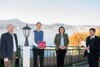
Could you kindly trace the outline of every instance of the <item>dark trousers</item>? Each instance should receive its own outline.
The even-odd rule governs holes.
[[[40,61],[40,66],[39,67],[44,67],[44,49],[41,49],[33,48],[33,52],[34,60],[34,67],[38,67],[38,57],[39,55],[39,61],[40,59],[39,63]]]
[[[64,50],[58,49],[60,50],[56,50],[57,58],[57,67],[64,67],[64,59],[66,54],[66,50]]]
[[[93,54],[88,53],[88,61],[89,67],[99,67],[98,56],[99,55]]]
[[[2,59],[0,59],[0,67],[4,67],[4,60]]]
[[[19,67],[19,61],[20,63],[19,58],[17,58],[15,63],[15,67]]]

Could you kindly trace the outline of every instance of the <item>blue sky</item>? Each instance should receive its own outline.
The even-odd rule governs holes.
[[[50,24],[59,23],[73,25],[100,25],[100,0],[0,0],[0,19],[6,20],[11,19],[18,19],[27,23],[35,23],[39,21],[43,23],[44,24]]]

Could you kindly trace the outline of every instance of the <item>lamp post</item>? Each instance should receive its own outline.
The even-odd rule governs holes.
[[[23,47],[23,67],[30,67],[30,47],[28,42],[28,38],[30,35],[30,33],[31,29],[28,25],[27,23],[26,25],[23,29],[23,34],[25,38],[25,43]]]
[[[25,45],[23,46],[29,46],[28,39],[28,38],[30,35],[30,33],[31,29],[28,25],[27,23],[26,25],[23,29],[23,34],[26,39],[25,40]]]

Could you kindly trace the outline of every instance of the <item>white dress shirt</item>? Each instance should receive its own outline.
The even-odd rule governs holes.
[[[90,36],[90,39],[95,38],[95,34],[94,36]],[[89,53],[90,53],[90,50],[86,51]],[[88,47],[89,49],[89,46]]]
[[[16,46],[16,44],[14,34],[12,34],[13,40],[13,52],[16,52],[17,51]]]
[[[90,39],[95,38],[95,34],[94,36],[90,36]]]

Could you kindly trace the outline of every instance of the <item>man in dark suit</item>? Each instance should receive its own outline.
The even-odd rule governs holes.
[[[2,33],[1,40],[1,44],[2,54],[4,61],[4,63],[5,67],[14,67],[16,58],[18,58],[18,43],[17,36],[14,32],[13,34],[14,29],[14,25],[10,24],[6,26],[8,27],[7,28],[8,32],[7,32],[3,34]]]
[[[0,41],[0,67],[4,67],[4,63],[2,57],[1,45],[1,38]]]
[[[89,67],[99,67],[99,62],[98,62],[100,58],[99,59],[100,55],[100,38],[99,37],[95,35],[96,31],[94,28],[91,28],[89,31],[90,36],[88,36],[86,40],[86,44],[85,53],[86,53],[88,54],[84,54],[87,56],[88,60]]]
[[[0,40],[0,61],[2,58],[2,54],[1,51],[2,53],[1,48],[1,38]]]

